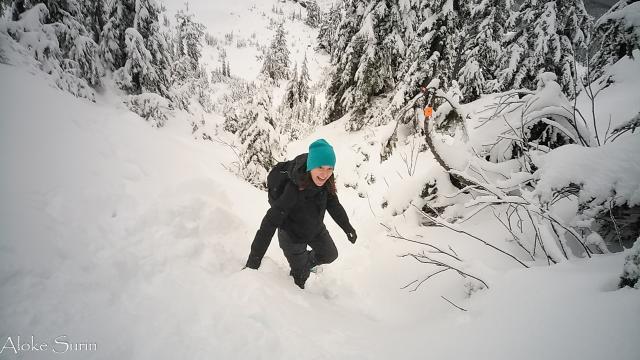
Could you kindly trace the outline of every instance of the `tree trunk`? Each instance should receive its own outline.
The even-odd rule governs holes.
[[[451,168],[446,162],[438,151],[434,145],[434,139],[432,138],[434,131],[433,121],[425,120],[426,124],[425,129],[426,129],[425,138],[428,145],[429,149],[438,163],[445,171],[449,173],[449,177],[452,184],[458,189],[462,189],[473,184],[469,182],[465,179],[455,174],[451,174]]]

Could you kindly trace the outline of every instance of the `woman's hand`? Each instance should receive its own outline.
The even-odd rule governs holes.
[[[357,237],[357,235],[355,229],[351,228],[346,234],[349,241],[353,244],[355,244]]]

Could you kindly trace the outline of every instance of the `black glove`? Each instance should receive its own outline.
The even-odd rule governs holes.
[[[346,232],[347,237],[349,241],[353,244],[355,244],[357,237],[357,235],[355,229],[351,228],[350,230]]]
[[[250,268],[256,270],[259,268],[261,263],[261,259],[256,258],[251,256],[250,255],[246,263],[245,268]]]

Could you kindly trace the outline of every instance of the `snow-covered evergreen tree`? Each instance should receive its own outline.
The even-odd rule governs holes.
[[[145,40],[151,38],[151,34],[158,29],[160,9],[158,4],[153,0],[135,0],[135,13],[133,26]]]
[[[614,63],[624,56],[632,56],[633,49],[640,49],[640,21],[638,21],[638,14],[640,14],[640,2],[636,0],[620,0],[606,13],[595,23],[595,43],[597,48],[590,64],[595,68],[596,76],[601,73],[604,67]]]
[[[339,2],[337,5],[333,3],[328,13],[321,17],[321,21],[319,27],[319,31],[317,39],[318,43],[317,47],[319,50],[323,50],[332,55],[332,61],[333,59],[333,51],[336,39],[336,24],[340,24],[342,19],[341,12],[343,2]]]
[[[135,0],[114,0],[111,5],[108,11],[109,15],[109,19],[103,28],[100,37],[99,49],[100,57],[105,68],[111,70],[117,70],[125,65],[126,59],[125,49],[127,48],[125,36],[125,32],[127,28],[133,27],[135,15]]]
[[[399,70],[402,75],[402,82],[398,87],[394,99],[399,100],[407,100],[417,94],[420,86],[428,84],[434,79],[439,79],[440,86],[447,89],[452,79],[456,79],[463,64],[463,55],[466,38],[464,23],[466,18],[470,16],[470,11],[466,3],[449,0],[437,0],[422,4],[415,37],[407,50],[406,57]]]
[[[288,83],[285,92],[285,105],[290,108],[292,108],[300,101],[299,84],[297,67],[297,63],[296,63],[292,72],[291,78]]]
[[[157,78],[155,82],[151,84],[154,91],[163,96],[167,97],[171,85],[172,67],[175,57],[172,36],[167,30],[161,29],[158,22],[154,26],[156,29],[146,41],[146,45],[152,56],[151,64],[154,66],[156,72]]]
[[[315,28],[319,26],[321,22],[321,18],[322,14],[319,6],[316,0],[311,0],[306,3],[307,8],[307,16],[304,23],[311,27]]]
[[[208,77],[206,72],[206,68],[202,65],[200,65],[194,85],[197,100],[200,105],[204,111],[208,113],[213,110],[213,104],[210,96],[211,88],[210,86],[211,84]]]
[[[117,23],[111,17],[103,27],[100,35],[99,52],[99,56],[105,69],[112,71],[117,69],[117,67],[124,55],[119,45],[119,38]]]
[[[38,14],[39,20],[31,25],[42,26],[35,33],[49,29],[53,30],[48,36],[55,36],[57,42],[53,45],[57,50],[50,52],[46,59],[37,60],[45,60],[49,73],[55,73],[65,72],[64,78],[70,75],[86,80],[89,86],[99,86],[102,69],[97,56],[97,45],[93,40],[91,34],[85,27],[82,22],[84,18],[83,8],[77,0],[49,0],[40,5],[25,1],[14,4],[14,9],[22,8],[26,11],[38,6],[33,15]],[[43,26],[47,23],[51,24],[51,28]]]
[[[407,41],[413,39],[417,16],[417,3],[401,2],[351,0],[345,2],[345,10],[336,33],[330,41],[334,42],[332,49],[333,64],[337,67],[328,90],[328,121],[336,120],[349,110],[364,112],[370,103],[372,97],[392,89],[398,79],[397,69],[405,54]]]
[[[125,65],[116,72],[116,81],[125,89],[133,94],[139,94],[143,92],[153,92],[157,79],[157,75],[154,67],[152,63],[152,55],[146,47],[145,42],[141,34],[134,28],[128,28],[125,33],[126,45],[126,60]]]
[[[236,134],[244,124],[245,115],[244,111],[249,100],[250,99],[254,98],[257,88],[254,83],[249,83],[243,80],[235,78],[229,80],[229,93],[224,94],[222,98],[222,112],[225,118],[223,126],[224,130],[234,134]]]
[[[548,71],[553,72],[557,75],[564,92],[572,98],[575,94],[575,58],[578,51],[585,48],[588,41],[590,27],[592,20],[585,8],[582,0],[551,1],[531,0],[525,0],[520,6],[518,15],[514,18],[513,29],[516,33],[511,35],[505,44],[506,48],[501,60],[501,68],[499,72],[497,84],[500,91],[515,88],[523,88],[535,89],[538,74]]]
[[[335,121],[346,113],[349,105],[342,103],[342,96],[347,88],[351,87],[355,84],[353,78],[360,58],[361,46],[354,49],[352,45],[347,51],[347,46],[351,43],[354,36],[358,31],[361,18],[358,11],[359,5],[356,0],[343,1],[344,7],[343,13],[335,11],[325,18],[327,20],[320,29],[320,48],[325,48],[330,52],[332,64],[335,68],[331,81],[327,90],[327,117],[326,122]],[[331,31],[335,24],[328,24],[329,19],[332,15],[341,17],[336,30]],[[323,32],[326,27],[327,31]],[[326,46],[322,45],[326,42]]]
[[[470,3],[470,21],[465,22],[463,41],[464,45],[463,57],[461,60],[463,64],[457,76],[465,102],[473,101],[478,98],[480,94],[491,91],[495,86],[495,75],[498,69],[500,56],[502,55],[502,40],[506,32],[506,25],[509,18],[509,7],[512,0],[476,0]]]
[[[87,81],[91,81],[96,86],[99,82],[99,70],[96,58],[92,53],[95,49],[95,43],[88,37],[84,28],[72,14],[61,8],[56,9],[62,17],[62,22],[47,23],[51,17],[47,5],[40,3],[34,5],[22,3],[26,10],[19,15],[19,21],[10,21],[5,25],[7,34],[23,46],[39,63],[41,69],[46,72],[58,88],[78,96],[94,100],[94,93]]]
[[[242,144],[240,153],[240,157],[242,176],[248,181],[254,185],[263,188],[265,187],[266,176],[269,170],[281,159],[282,151],[282,146],[277,132],[273,115],[271,113],[272,102],[271,95],[271,87],[263,82],[259,87],[255,95],[248,100],[243,109],[243,119],[238,134],[240,140]]]
[[[306,53],[303,62],[302,67],[298,81],[297,88],[298,97],[301,102],[306,102],[309,98],[309,94],[310,88],[309,83],[311,79],[309,74],[308,67],[308,63]]]
[[[176,15],[176,56],[178,60],[186,62],[187,67],[194,71],[198,70],[199,59],[201,58],[202,46],[202,39],[204,35],[204,25],[195,21],[193,18],[193,14],[180,10]]]
[[[140,34],[144,40],[145,46],[152,56],[151,64],[155,71],[156,76],[151,82],[146,84],[148,90],[167,97],[169,92],[172,65],[174,56],[171,34],[161,26],[160,21],[161,9],[155,0],[138,0],[135,5],[136,9],[133,26]]]
[[[307,60],[306,55],[305,57],[301,71],[298,75],[297,64],[296,64],[286,88],[282,103],[278,108],[275,114],[278,126],[277,131],[291,140],[297,140],[308,134],[312,128],[311,120],[313,116],[320,116],[315,113],[316,109],[311,109],[309,104],[310,92],[309,84],[310,78],[308,73]]]
[[[69,15],[76,16],[80,15],[82,10],[81,5],[78,0],[47,0],[43,1],[34,1],[24,2],[27,4],[34,4],[39,2],[44,3],[49,11],[48,22],[53,23],[63,23],[64,18]]]
[[[228,76],[227,71],[226,73],[227,56],[226,52],[223,48],[220,52],[220,65],[221,63],[220,71],[223,77],[224,76]]]
[[[194,20],[194,15],[181,9],[176,15],[175,46],[175,58],[172,65],[171,89],[170,97],[177,107],[181,109],[188,109],[193,95],[198,95],[198,99],[202,99],[200,91],[207,91],[204,89],[198,89],[196,84],[208,84],[208,80],[201,79],[200,76],[206,76],[204,72],[200,71],[200,67],[199,62],[201,57],[202,45],[202,39],[204,35],[204,26]]]
[[[162,109],[176,107],[187,109],[194,97],[205,111],[212,111],[212,106],[209,95],[210,81],[199,63],[204,26],[193,20],[193,15],[180,11],[177,16],[176,39],[168,28],[160,23],[163,10],[156,0],[115,0],[111,1],[65,0],[50,0],[33,6],[31,1],[16,1],[11,10],[26,9],[18,16],[24,18],[6,28],[17,30],[10,36],[19,41],[25,41],[27,36],[24,25],[28,24],[35,28],[29,30],[29,47],[33,49],[34,58],[42,62],[42,69],[51,75],[57,86],[76,95],[93,99],[92,87],[99,86],[105,70],[113,72],[115,83],[135,97],[129,97],[124,101],[134,111],[146,114],[158,111],[146,111],[152,108]],[[165,98],[169,102],[159,101],[149,93]],[[159,124],[166,120],[161,118]]]
[[[283,23],[280,23],[277,28],[276,33],[265,56],[261,72],[263,74],[274,81],[289,79],[290,67],[289,50],[287,46],[286,38],[286,34]]]
[[[117,68],[116,81],[125,89],[133,94],[139,94],[143,92],[152,92],[168,97],[170,72],[172,61],[170,39],[168,35],[162,31],[159,20],[160,16],[160,8],[154,0],[137,0],[131,4],[123,1],[116,1],[112,13],[116,15],[105,26],[102,50],[104,59],[115,59],[115,54],[109,51],[114,45],[112,40],[122,26],[130,25],[125,31],[125,49],[122,58],[125,62],[121,68]],[[120,12],[125,10],[133,4],[133,14],[121,14]],[[107,65],[113,68],[117,66],[117,60]],[[126,23],[117,23],[114,19],[126,20]],[[120,49],[114,49],[117,53]]]
[[[102,67],[99,60],[98,53],[98,46],[93,39],[91,32],[87,30],[82,21],[85,18],[81,4],[74,0],[66,1],[50,1],[52,7],[56,9],[55,16],[50,14],[49,19],[55,19],[56,31],[61,52],[61,64],[64,69],[78,77],[86,80],[89,85],[94,87],[100,85],[100,78],[102,74]]]
[[[87,36],[82,35],[78,35],[73,40],[72,44],[67,54],[67,58],[71,60],[78,76],[86,80],[88,84],[94,87],[101,85],[101,78],[103,71],[98,55],[98,45],[93,40]]]
[[[91,34],[93,40],[96,44],[100,44],[100,36],[107,20],[107,15],[105,1],[103,0],[82,0],[83,13],[87,15],[84,18],[84,25]]]
[[[278,126],[277,131],[291,141],[298,140],[309,134],[313,127],[312,120],[313,112],[306,103],[298,102],[291,108],[286,104],[284,104],[279,108],[276,114],[276,118]]]
[[[24,44],[26,49],[33,57],[44,65],[49,67],[48,63],[57,63],[61,56],[55,24],[48,24],[47,20],[49,12],[45,4],[37,4],[25,10],[17,16],[19,20],[8,22],[6,26],[6,30],[9,35],[18,42]],[[13,12],[17,9],[28,7],[22,2],[15,2],[13,5]]]

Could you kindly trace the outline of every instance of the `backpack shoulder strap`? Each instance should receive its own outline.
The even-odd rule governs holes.
[[[269,203],[272,204],[281,196],[283,192],[287,182],[290,177],[289,172],[289,167],[290,161],[284,161],[276,164],[269,173],[267,177],[268,199]]]

